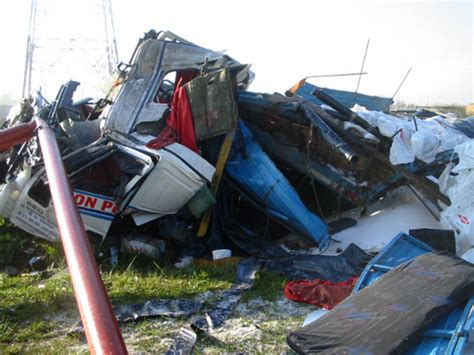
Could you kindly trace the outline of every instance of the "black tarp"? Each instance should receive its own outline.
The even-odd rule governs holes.
[[[257,256],[262,263],[262,267],[281,273],[291,280],[312,280],[317,278],[330,281],[335,283],[348,280],[351,277],[359,276],[362,272],[367,264],[372,258],[355,244],[350,244],[342,254],[336,256],[316,255],[297,255],[288,253],[282,249],[273,247],[263,251]]]
[[[474,293],[474,265],[446,253],[429,252],[399,266],[378,279],[374,284],[349,297],[323,317],[291,333],[287,340],[291,348],[299,353],[344,354],[379,354],[402,353],[416,343],[419,335],[437,319],[465,301]]]
[[[232,205],[231,187],[225,179],[220,187],[211,227],[211,232],[204,249],[200,251],[201,255],[208,256],[215,249],[229,248],[233,250],[233,255],[245,254],[255,256],[261,263],[262,267],[282,274],[290,280],[311,280],[318,278],[334,282],[345,281],[351,277],[359,276],[372,257],[354,244],[350,244],[342,254],[335,256],[316,255],[308,254],[302,255],[288,252],[274,242],[264,237],[244,224],[242,220],[237,221],[231,207]]]
[[[410,235],[430,246],[434,249],[440,251],[447,251],[456,254],[456,248],[455,235],[453,230],[449,230],[429,229],[424,228],[422,229],[413,229],[409,230],[409,235]]]

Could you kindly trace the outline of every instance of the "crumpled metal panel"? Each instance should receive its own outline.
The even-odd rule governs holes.
[[[143,42],[139,48],[135,61],[115,101],[110,110],[106,123],[106,128],[127,134],[132,132],[137,123],[152,120],[159,121],[162,117],[164,112],[168,105],[157,103],[153,101],[162,79],[166,73],[173,70],[190,69],[199,69],[206,59],[217,60],[222,54],[197,46],[152,39],[148,39]]]
[[[153,86],[153,82],[159,71],[161,56],[158,54],[162,53],[164,44],[161,42],[150,39],[143,42],[139,49],[133,68],[128,74],[127,80],[123,85],[115,100],[110,110],[106,123],[106,128],[123,133],[129,133],[132,126],[141,109],[145,102],[147,94]]]
[[[135,194],[129,204],[129,206],[141,210],[162,215],[171,214],[175,213],[185,205],[206,182],[211,180],[215,170],[215,168],[205,160],[195,153],[178,143],[175,143],[158,151],[159,161]]]
[[[268,213],[290,226],[309,241],[318,244],[320,248],[324,248],[329,241],[329,234],[326,224],[318,217],[308,210],[283,174],[278,169],[273,162],[263,151],[243,122],[240,122],[238,133],[234,141],[233,150],[226,166],[226,171],[241,188],[255,198],[256,202],[263,206]]]

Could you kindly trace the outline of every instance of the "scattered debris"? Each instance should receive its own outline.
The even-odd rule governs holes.
[[[361,276],[353,295],[316,321],[291,334],[288,341],[294,350],[307,351],[332,344],[328,336],[318,335],[318,329],[333,324],[334,336],[343,328],[333,314],[344,314],[352,300],[374,312],[378,304],[377,288],[392,287],[397,273],[418,273],[421,266],[442,286],[465,288],[460,275],[438,278],[436,259],[450,267],[453,260],[467,270],[472,267],[456,258],[433,253],[415,258],[433,248],[448,251],[472,262],[474,246],[472,186],[474,120],[460,119],[432,110],[390,112],[393,99],[317,87],[302,79],[283,95],[249,92],[254,75],[248,66],[225,54],[200,47],[172,33],[151,31],[140,39],[129,63],[119,64],[116,82],[106,96],[94,102],[91,98],[77,100],[73,95],[80,83],[72,80],[62,85],[55,100],[47,102],[40,93],[34,98],[25,98],[2,123],[0,151],[0,214],[27,233],[54,242],[60,237],[50,191],[51,186],[36,135],[35,120],[42,120],[55,134],[73,196],[88,235],[109,247],[112,266],[118,264],[121,253],[139,253],[154,261],[168,258],[178,269],[203,261],[223,265],[254,256],[239,263],[236,283],[218,297],[214,307],[182,329],[169,347],[169,353],[189,353],[198,344],[200,332],[218,332],[245,291],[251,288],[258,265],[303,282],[307,294],[324,296],[313,303],[331,308],[348,295],[356,277]],[[436,298],[432,304],[417,305],[413,313],[400,316],[403,326],[387,335],[374,317],[377,332],[369,332],[346,346],[358,345],[363,351],[394,350],[413,346],[424,329],[443,317],[444,301]],[[115,308],[118,319],[123,322],[159,315],[191,315],[200,312],[203,301],[154,300],[144,304]],[[416,298],[415,292],[431,299],[438,289],[412,284],[408,275],[393,294],[399,299]],[[351,279],[336,300],[325,298],[328,288]],[[390,255],[391,265],[382,264],[394,244],[409,242],[402,254]],[[309,298],[293,283],[286,290],[299,300]],[[380,307],[398,312],[398,304],[386,303]],[[408,231],[420,241],[403,234],[390,242],[394,234]],[[30,255],[31,268],[43,258]],[[342,342],[330,351],[348,350]],[[355,323],[366,320],[359,312]],[[372,286],[374,280],[395,267]],[[419,322],[426,312],[431,318]],[[455,300],[465,305],[465,298]]]
[[[159,300],[154,300],[148,301],[142,304],[128,305],[114,306],[114,312],[118,322],[123,323],[140,320],[142,319],[161,316],[166,317],[173,317],[173,318],[193,315],[199,311],[203,306],[203,302],[190,300],[165,300],[161,299]],[[83,333],[84,330],[80,321],[68,333]]]
[[[170,349],[168,350],[167,354],[186,354],[190,353],[196,343],[197,335],[191,335],[196,331],[203,332],[207,332],[223,325],[232,310],[239,301],[244,291],[252,287],[256,272],[258,272],[259,264],[254,258],[249,258],[238,264],[236,280],[229,290],[223,291],[214,307],[203,315],[194,320],[190,327],[186,327],[181,330]]]

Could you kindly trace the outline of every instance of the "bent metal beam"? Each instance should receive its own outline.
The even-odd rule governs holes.
[[[16,145],[20,144],[32,138],[36,124],[33,120],[32,122],[22,124],[6,129],[0,130],[0,152],[7,150],[12,147]]]
[[[58,226],[71,278],[76,300],[85,331],[91,354],[128,354],[103,283],[100,277],[84,227],[76,206],[73,201],[71,188],[67,179],[64,167],[54,134],[50,127],[39,117],[35,117],[38,130],[38,136],[48,179]]]

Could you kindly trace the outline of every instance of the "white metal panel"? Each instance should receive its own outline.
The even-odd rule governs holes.
[[[133,208],[163,215],[175,213],[185,205],[207,181],[198,174],[212,178],[214,167],[208,163],[198,155],[186,148],[182,149],[176,145],[172,149],[180,152],[180,154],[162,149],[158,151],[160,159],[156,166],[148,176],[143,184],[130,202],[129,206]]]

